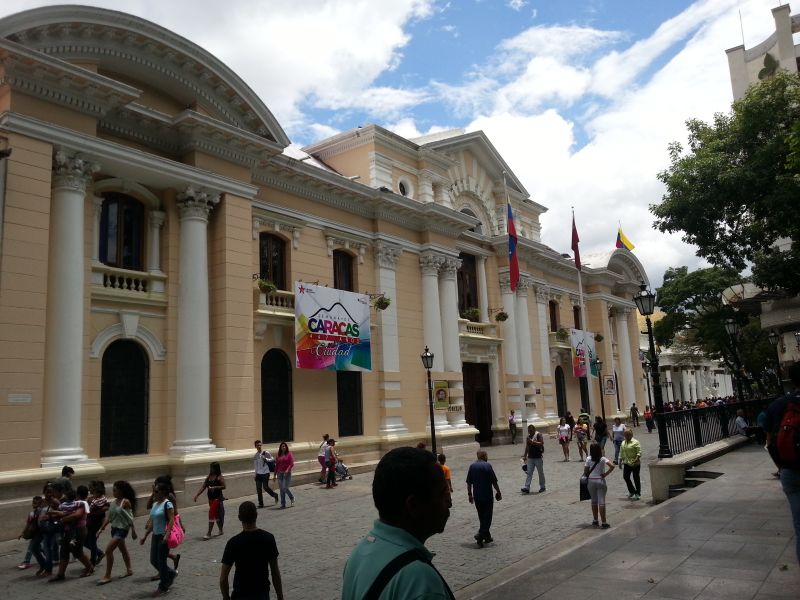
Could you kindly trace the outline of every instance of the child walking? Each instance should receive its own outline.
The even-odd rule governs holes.
[[[223,491],[226,487],[225,481],[221,472],[221,468],[218,462],[211,462],[209,474],[202,485],[200,489],[194,497],[195,502],[204,490],[207,490],[207,494],[209,506],[208,517],[208,530],[203,539],[209,541],[215,522],[218,527],[218,535],[223,535],[224,519],[225,515]]]
[[[134,513],[136,505],[136,494],[128,481],[120,480],[114,483],[112,490],[113,499],[109,504],[105,519],[95,537],[99,537],[106,527],[111,526],[111,539],[106,547],[104,555],[106,559],[106,569],[105,576],[98,581],[98,585],[104,585],[111,582],[111,574],[114,562],[114,550],[119,548],[127,571],[121,578],[133,575],[130,558],[125,541],[130,530],[133,541],[137,539],[134,523]]]
[[[37,495],[32,498],[32,509],[27,517],[25,527],[18,537],[18,539],[26,539],[29,541],[23,561],[16,567],[22,571],[31,567],[31,558],[35,556],[39,564],[41,569],[45,568],[44,558],[41,552],[41,536],[38,535],[38,526],[39,512],[42,505],[42,497]]]

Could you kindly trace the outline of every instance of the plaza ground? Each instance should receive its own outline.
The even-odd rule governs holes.
[[[582,469],[575,452],[570,463],[565,463],[556,441],[547,439],[545,458],[547,493],[524,495],[518,491],[525,477],[520,468],[521,445],[488,447],[489,457],[499,477],[503,500],[496,505],[492,532],[495,542],[479,550],[472,537],[477,529],[477,514],[467,501],[464,477],[475,452],[464,449],[445,449],[453,474],[453,508],[445,532],[430,539],[427,546],[436,553],[435,563],[460,598],[534,598],[544,595],[561,598],[583,598],[598,582],[616,598],[709,598],[726,589],[725,600],[794,596],[800,583],[788,507],[777,481],[773,479],[767,453],[752,445],[703,466],[725,474],[659,506],[629,500],[620,470],[609,478],[608,519],[613,527],[607,531],[592,529],[589,502],[578,503],[578,478]],[[270,508],[259,511],[259,525],[276,535],[286,598],[332,599],[340,597],[341,573],[350,550],[368,532],[376,515],[370,493],[371,475],[367,472],[329,491],[314,484],[295,487],[296,506],[285,510]],[[15,568],[24,553],[25,541],[0,543],[0,589],[9,591],[14,599],[52,598],[52,594],[87,594],[94,598],[141,598],[153,590],[147,550],[137,544],[132,551],[134,576],[99,588],[94,585],[100,574],[78,580],[79,565],[70,565],[67,582],[49,585],[33,576],[35,569],[20,571]],[[239,499],[227,501],[228,521],[224,537],[203,541],[207,513],[198,507],[181,512],[190,533],[181,549],[180,574],[168,596],[196,600],[219,597],[217,581],[224,541],[240,529],[235,517]],[[658,438],[641,427],[635,430],[649,460],[655,456]],[[642,469],[644,498],[650,488],[647,469]],[[114,575],[125,570],[118,556]],[[139,518],[136,526],[143,531],[144,519]]]

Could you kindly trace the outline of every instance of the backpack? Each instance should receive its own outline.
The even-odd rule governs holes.
[[[800,397],[794,397],[789,399],[787,403],[781,419],[776,438],[775,449],[777,457],[777,463],[781,468],[800,469]]]

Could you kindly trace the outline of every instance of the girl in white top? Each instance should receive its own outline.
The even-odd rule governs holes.
[[[597,442],[593,442],[590,447],[589,456],[586,461],[584,472],[584,476],[588,477],[587,486],[591,499],[591,507],[593,518],[592,525],[598,527],[598,513],[604,529],[610,527],[606,520],[606,493],[607,489],[606,478],[615,468],[611,461],[602,455],[600,446]]]
[[[561,445],[564,456],[564,461],[569,463],[570,457],[570,449],[571,427],[566,422],[565,418],[561,417],[557,430],[559,443]]]
[[[612,427],[612,438],[615,449],[614,459],[613,461],[614,465],[619,465],[619,457],[621,445],[624,440],[625,425],[621,423],[621,419],[617,416]]]
[[[327,469],[326,460],[326,451],[328,446],[329,434],[325,433],[322,437],[322,441],[319,447],[318,456],[318,461],[321,465],[321,469],[320,474],[318,479],[319,483],[325,483],[326,479],[326,473]]]

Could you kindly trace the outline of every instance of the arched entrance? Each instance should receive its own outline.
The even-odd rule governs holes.
[[[565,377],[562,367],[557,366],[554,375],[556,392],[557,410],[559,416],[565,416],[567,411],[567,401]]]
[[[137,343],[129,340],[118,340],[109,345],[102,357],[100,439],[100,457],[147,454],[148,423],[149,361],[144,349]]]
[[[292,373],[290,361],[285,353],[278,349],[271,349],[265,354],[261,364],[261,397],[262,419],[262,440],[266,443],[274,443],[293,440],[293,411],[292,388]]]

